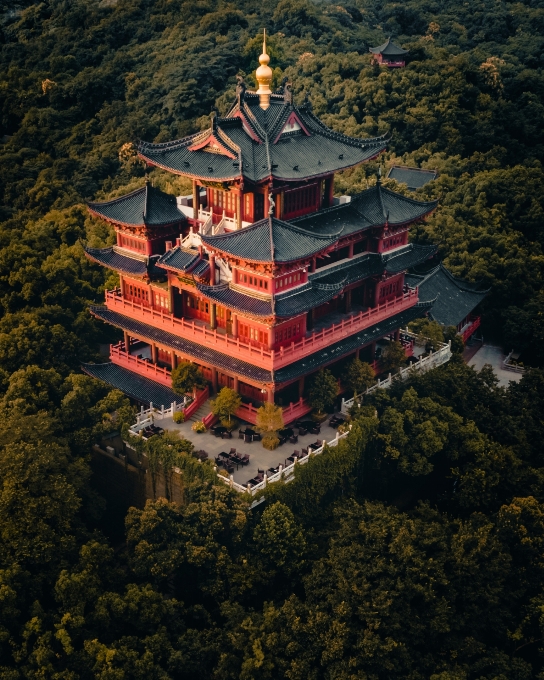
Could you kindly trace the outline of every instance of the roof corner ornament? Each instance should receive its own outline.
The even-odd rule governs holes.
[[[271,193],[269,193],[268,198],[269,204],[269,208],[268,215],[271,216],[274,214],[275,205],[275,201],[274,201]]]
[[[242,75],[237,75],[236,78],[237,82],[236,87],[236,98],[237,96],[239,106],[241,106],[244,100],[247,87]]]
[[[285,102],[292,105],[293,103],[293,99],[292,84],[288,82],[285,85],[283,94]]]
[[[285,87],[289,79],[286,75],[282,80],[280,85],[274,92],[274,94],[281,95],[283,95],[285,91]]]
[[[213,132],[215,132],[217,128],[217,116],[218,112],[216,108],[212,107],[210,114],[211,124],[211,128]]]
[[[378,166],[377,177],[377,185],[381,185],[382,177],[382,175],[381,166]]]
[[[272,69],[268,66],[270,58],[266,51],[266,29],[263,30],[263,51],[259,58],[260,65],[256,71],[256,79],[259,85],[258,89],[255,94],[259,94],[260,106],[263,110],[267,110],[270,105],[270,97],[272,93],[270,86],[273,74]]]

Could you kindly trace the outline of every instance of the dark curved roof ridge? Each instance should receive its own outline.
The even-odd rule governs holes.
[[[423,281],[435,274],[437,270],[441,269],[452,282],[462,291],[472,293],[490,293],[491,287],[484,289],[479,287],[479,282],[470,282],[460,277],[454,276],[444,265],[442,261],[438,265],[423,275]]]
[[[375,54],[398,55],[398,56],[408,54],[409,50],[406,50],[398,45],[392,41],[390,36],[386,41],[386,42],[379,46],[374,48],[369,48],[369,51]]]
[[[365,138],[361,138],[351,137],[331,129],[324,123],[306,106],[302,105],[301,107],[295,107],[299,112],[303,112],[303,120],[306,115],[311,122],[315,124],[320,134],[324,134],[332,138],[352,145],[358,147],[362,145],[367,146],[380,145],[389,141],[390,137],[386,134],[377,137]]]

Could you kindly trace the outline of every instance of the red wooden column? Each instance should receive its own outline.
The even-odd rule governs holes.
[[[196,180],[193,180],[193,219],[196,221],[198,217],[200,198],[199,188],[197,184]]]
[[[299,378],[298,385],[299,399],[303,398],[304,389],[305,385],[305,376],[302,376]]]
[[[237,375],[234,375],[233,380],[233,388],[235,392],[238,392],[239,390],[239,379]]]
[[[125,351],[128,353],[130,353],[130,337],[127,331],[124,331],[124,343]]]
[[[210,277],[210,285],[215,285],[215,255],[210,253],[209,257]]]
[[[267,400],[268,402],[273,404],[274,402],[274,393],[272,388],[268,388],[267,391]]]
[[[216,368],[212,366],[211,368],[212,380],[211,379],[213,392],[215,395],[218,391],[218,381],[217,370]]]

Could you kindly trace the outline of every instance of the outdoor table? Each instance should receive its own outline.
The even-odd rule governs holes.
[[[279,435],[284,437],[287,439],[293,436],[294,432],[292,428],[284,428],[278,432]]]

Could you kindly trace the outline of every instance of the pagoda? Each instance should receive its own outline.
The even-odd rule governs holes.
[[[160,387],[165,406],[177,398],[171,390],[170,372],[182,359],[197,363],[214,393],[223,386],[234,388],[244,399],[239,417],[255,423],[255,408],[265,400],[283,406],[286,424],[311,410],[306,400],[307,378],[321,368],[337,366],[355,356],[374,363],[376,342],[383,338],[399,338],[399,330],[428,310],[433,302],[419,300],[418,290],[405,284],[405,271],[435,255],[436,246],[408,243],[410,225],[422,220],[436,208],[437,202],[421,202],[384,188],[379,175],[376,184],[354,197],[333,197],[334,174],[375,158],[386,149],[386,137],[352,138],[329,129],[313,112],[308,96],[300,106],[294,103],[290,84],[285,81],[281,89],[271,92],[272,72],[264,43],[256,78],[260,88],[251,93],[239,79],[235,101],[226,117],[212,116],[209,129],[179,140],[161,144],[139,143],[138,153],[146,164],[192,179],[192,196],[172,198],[149,185],[120,199],[88,205],[92,213],[112,223],[117,233],[117,244],[109,249],[85,249],[89,258],[119,273],[120,287],[106,292],[105,306],[91,306],[93,316],[124,331],[124,340],[112,346],[109,364],[87,364],[83,370],[112,384],[143,403],[153,401],[145,394]]]
[[[405,66],[405,59],[408,51],[395,44],[389,37],[386,42],[377,47],[369,48],[369,52],[375,55],[374,59],[378,64],[392,68],[401,68]]]

